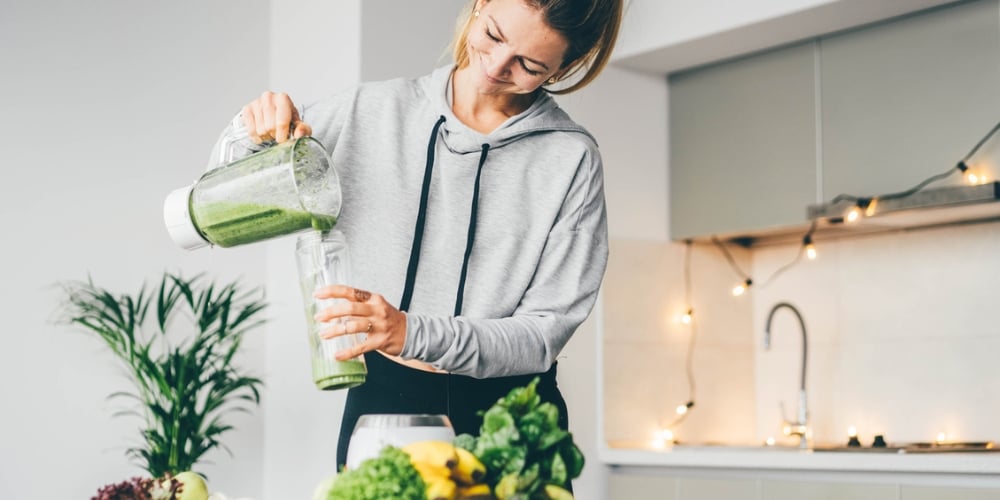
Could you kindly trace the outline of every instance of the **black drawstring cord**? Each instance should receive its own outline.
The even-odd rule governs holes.
[[[434,161],[434,155],[437,137],[440,126],[445,122],[445,118],[442,114],[435,124],[428,142],[425,170],[418,212],[411,249],[403,295],[400,301],[399,311],[408,311],[414,290],[414,285],[418,266],[423,233],[426,220],[426,213]]]
[[[480,182],[483,166],[485,162],[490,148],[489,144],[483,144],[475,181],[468,229],[467,244],[465,251],[455,305],[454,316],[459,316],[462,310],[464,291],[469,263],[475,235],[480,187]]]

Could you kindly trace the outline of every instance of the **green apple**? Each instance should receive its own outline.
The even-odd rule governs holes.
[[[209,496],[206,482],[202,476],[192,471],[184,471],[173,477],[181,483],[182,487],[177,500],[207,500]]]

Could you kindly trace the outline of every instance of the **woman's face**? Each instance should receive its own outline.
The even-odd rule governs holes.
[[[467,49],[474,82],[480,93],[494,95],[531,93],[559,71],[568,44],[563,36],[548,26],[541,11],[528,5],[522,0],[481,0],[477,8],[480,14],[474,19],[467,38]]]

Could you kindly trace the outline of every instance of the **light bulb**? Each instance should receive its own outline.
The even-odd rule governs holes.
[[[946,434],[944,432],[940,432],[937,436],[935,442],[939,444],[944,443],[946,442],[946,438],[947,438]]]
[[[870,217],[876,214],[877,207],[878,203],[878,198],[873,198],[868,204],[864,212],[865,216]]]
[[[845,221],[848,223],[853,223],[860,219],[861,211],[856,205],[849,210],[845,216]]]
[[[685,405],[679,405],[675,410],[678,415],[683,415],[687,413],[689,408]]]
[[[972,185],[976,185],[983,184],[987,182],[987,177],[981,172],[975,172],[970,170],[966,174],[966,179],[968,183]]]
[[[672,444],[674,440],[673,432],[669,429],[660,429],[654,433],[654,438],[650,441],[650,445],[657,449],[661,449],[665,448],[668,443]]]
[[[816,248],[812,240],[811,234],[806,234],[803,239],[804,248],[806,255],[809,260],[815,260],[817,256]]]
[[[857,437],[857,430],[855,426],[849,426],[847,430],[847,434],[849,438],[852,438]]]
[[[776,442],[775,437],[771,436],[765,439],[765,445],[770,447],[775,445]]]
[[[691,324],[692,320],[693,313],[693,309],[689,308],[681,317],[681,319],[680,319],[683,324],[687,325]]]
[[[743,282],[737,285],[733,288],[731,292],[733,296],[740,296],[744,294],[749,288],[752,284],[752,280],[748,279]]]

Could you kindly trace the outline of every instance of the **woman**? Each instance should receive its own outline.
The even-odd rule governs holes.
[[[562,427],[567,427],[566,408],[555,381],[557,355],[593,307],[607,262],[607,234],[601,159],[594,139],[564,113],[547,93],[567,93],[587,85],[603,69],[614,46],[622,13],[622,0],[476,0],[466,12],[454,42],[456,63],[417,79],[364,84],[299,111],[287,95],[267,92],[244,108],[241,117],[253,143],[311,135],[328,147],[341,180],[344,204],[338,225],[352,248],[354,283],[328,287],[317,292],[317,297],[348,299],[321,312],[317,319],[332,322],[326,337],[364,332],[368,338],[354,349],[338,353],[338,360],[365,354],[369,372],[366,384],[349,390],[338,448],[338,467],[345,463],[347,443],[358,416],[369,413],[447,413],[457,433],[477,433],[482,419],[475,415],[512,389],[540,375],[539,394],[560,408]],[[575,82],[556,92],[545,87],[568,80]]]

